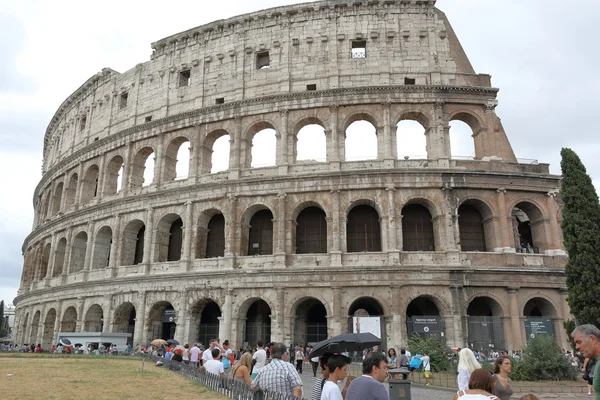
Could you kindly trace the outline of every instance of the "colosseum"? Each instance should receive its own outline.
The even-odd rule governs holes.
[[[61,104],[47,127],[44,139],[43,175],[34,192],[35,225],[23,244],[24,267],[16,304],[16,343],[41,343],[46,348],[65,332],[130,332],[134,343],[143,343],[158,337],[205,343],[212,337],[230,340],[236,347],[259,340],[309,344],[357,328],[356,316],[382,337],[384,347],[403,347],[412,334],[442,336],[449,346],[519,350],[536,334],[551,333],[562,347],[567,343],[562,321],[570,318],[564,272],[566,260],[561,229],[560,177],[550,174],[548,164],[517,160],[496,112],[498,89],[492,86],[490,74],[476,74],[444,13],[435,7],[435,0],[329,0],[272,8],[209,23],[154,42],[150,59],[122,73],[106,68],[89,79]],[[474,157],[455,157],[450,146],[450,123],[462,120],[472,131]],[[424,133],[407,137],[400,128],[407,120],[421,125]],[[407,143],[422,143],[422,156],[404,155]],[[375,153],[367,157],[350,156],[352,151],[366,152],[371,139]],[[300,150],[310,148],[323,156],[307,158]],[[272,139],[269,146],[257,143],[261,135]]]

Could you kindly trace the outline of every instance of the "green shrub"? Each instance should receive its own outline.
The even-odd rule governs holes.
[[[416,334],[413,334],[408,343],[412,355],[419,354],[423,355],[426,351],[429,354],[431,362],[431,367],[433,371],[446,371],[450,370],[450,363],[448,358],[451,351],[448,352],[444,343],[440,339],[436,338],[423,339]]]
[[[553,337],[543,336],[538,336],[530,341],[524,351],[524,357],[522,361],[525,365],[525,368],[528,372],[529,380],[576,380],[577,371],[570,364],[569,360],[566,358]]]

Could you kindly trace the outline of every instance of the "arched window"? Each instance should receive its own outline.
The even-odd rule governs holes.
[[[81,203],[85,203],[91,200],[96,197],[98,193],[99,173],[99,169],[97,165],[93,165],[89,167],[85,174],[84,180],[82,184]]]
[[[172,223],[170,228],[169,235],[169,240],[167,261],[177,261],[181,259],[182,241],[183,237],[183,233],[182,229],[183,225],[181,218],[179,218]]]
[[[266,128],[256,133],[252,138],[251,162],[250,165],[251,168],[256,168],[272,166],[276,165],[276,147],[277,143],[276,138],[276,131],[270,128]]]
[[[52,204],[52,215],[56,215],[60,210],[62,200],[63,188],[64,187],[63,182],[59,182],[61,183],[58,183],[55,189]]]
[[[466,159],[476,159],[476,154],[472,128],[466,123],[460,120],[453,120],[449,122],[450,128],[449,134],[450,140],[451,158]]]
[[[458,209],[459,219],[460,245],[462,251],[486,251],[486,240],[484,224],[482,216],[476,208],[469,204],[462,204]]]
[[[117,193],[121,190],[122,186],[122,180],[124,164],[124,159],[120,156],[114,156],[108,164],[106,169],[106,173],[104,193],[106,195],[112,195]]]
[[[348,214],[347,223],[347,252],[361,252],[365,251],[372,252],[376,252],[381,251],[381,235],[379,217],[378,213],[373,207],[366,205],[358,205],[351,210]]]
[[[248,255],[268,255],[273,253],[273,216],[270,210],[264,209],[256,212],[251,218],[248,239]]]
[[[214,173],[229,170],[230,140],[230,135],[224,135],[215,140],[212,148],[211,161],[211,166],[210,173]]]
[[[69,181],[65,195],[65,211],[68,211],[75,201],[77,185],[78,181],[78,177],[77,173],[73,173],[70,178]]]
[[[144,246],[145,226],[143,222],[139,220],[133,220],[127,224],[122,234],[121,259],[121,265],[133,265],[140,264],[143,260]]]
[[[397,125],[396,129],[397,147],[397,151],[398,159],[427,159],[427,141],[425,133],[425,129],[422,124],[414,120],[401,120]]]
[[[346,130],[345,149],[345,160],[349,161],[368,160],[377,159],[378,150],[376,128],[369,122],[365,120],[360,120],[352,123]]]
[[[155,262],[172,261],[177,261],[181,259],[181,255],[183,231],[182,232],[183,223],[180,217],[176,214],[169,214],[160,219],[158,225],[156,243]]]
[[[112,241],[112,231],[110,227],[104,225],[98,232],[95,237],[94,250],[92,261],[92,269],[100,269],[109,267],[110,257],[110,253]]]
[[[74,273],[82,271],[84,267],[86,251],[87,251],[87,242],[88,240],[87,233],[83,232],[79,232],[74,238],[72,247],[70,263],[70,273]]]
[[[190,150],[190,143],[188,139],[184,137],[179,137],[172,140],[166,148],[164,160],[164,174],[163,181],[167,182],[175,180],[187,179],[189,172]]]
[[[514,236],[515,240],[515,247],[519,252],[526,253],[541,253],[548,249],[547,239],[545,229],[545,220],[539,208],[533,203],[525,201],[517,204],[512,211]]]
[[[154,180],[154,153],[153,149],[149,147],[144,147],[135,156],[131,168],[130,179],[131,187],[137,188],[150,185]]]
[[[326,137],[324,128],[317,124],[307,124],[298,131],[296,147],[296,161],[325,162],[327,150]]]
[[[52,277],[57,277],[61,275],[63,271],[65,257],[66,247],[66,238],[61,238],[58,243],[56,252],[55,253],[53,272]]]
[[[220,257],[224,256],[225,246],[225,220],[223,214],[215,214],[210,220],[208,224],[208,228],[206,244],[206,258]]]
[[[321,209],[313,206],[303,209],[299,214],[296,220],[296,254],[327,253],[327,225],[325,212]]]
[[[402,208],[403,249],[405,251],[435,251],[433,224],[431,215],[427,208],[419,204],[408,204]]]

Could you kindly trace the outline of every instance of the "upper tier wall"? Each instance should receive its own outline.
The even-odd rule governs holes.
[[[46,132],[44,147],[44,173],[59,160],[94,141],[147,121],[215,105],[216,101],[227,103],[278,94],[304,92],[311,84],[318,90],[352,87],[405,85],[405,78],[413,79],[416,85],[490,86],[489,75],[476,75],[444,15],[434,8],[435,1],[405,0],[399,1],[388,0],[379,2],[326,1],[274,8],[215,22],[154,42],[151,60],[121,74],[107,68],[91,78],[63,103],[51,121]],[[353,58],[351,47],[366,43],[365,58]],[[268,52],[269,68],[259,69],[258,65]]]

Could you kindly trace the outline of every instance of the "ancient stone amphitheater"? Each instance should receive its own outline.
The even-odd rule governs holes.
[[[44,139],[43,176],[34,193],[35,223],[23,246],[24,268],[16,306],[16,343],[41,343],[47,348],[63,332],[99,331],[131,333],[136,344],[158,337],[204,343],[213,336],[231,340],[234,345],[257,341],[312,342],[357,328],[355,317],[362,317],[362,329],[379,333],[387,347],[404,345],[411,334],[438,335],[449,345],[518,350],[535,333],[552,332],[561,346],[567,339],[561,324],[570,314],[566,301],[560,198],[556,196],[560,177],[549,173],[548,164],[518,162],[495,110],[497,91],[487,74],[476,74],[444,13],[435,8],[435,0],[395,0],[375,1],[329,0],[268,9],[193,28],[153,43],[151,59],[121,74],[108,68],[93,76],[62,103],[49,124]],[[377,154],[358,161],[349,156],[349,128],[357,122],[372,128]],[[471,128],[475,157],[453,157],[450,144],[450,122],[460,120]],[[417,121],[425,128],[419,137],[402,137],[399,128],[405,120]],[[405,143],[423,142],[423,157],[400,156]],[[300,158],[300,144],[323,152],[321,160]],[[265,132],[273,136],[272,148],[260,148],[255,138]],[[217,144],[222,145],[225,167],[217,171]],[[357,137],[359,150],[369,137],[366,129]]]

